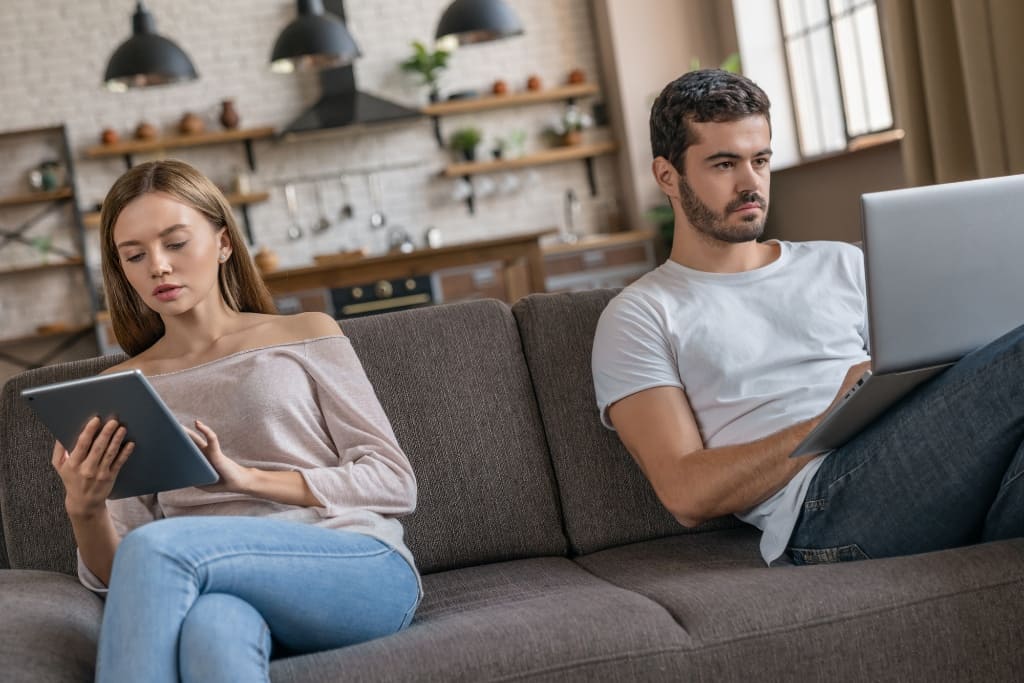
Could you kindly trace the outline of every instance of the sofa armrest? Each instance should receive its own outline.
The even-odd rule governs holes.
[[[94,679],[95,658],[103,606],[102,600],[84,587],[74,578],[55,572],[28,570],[0,570],[0,667],[5,681],[15,682],[66,681],[71,680],[86,681]]]
[[[10,378],[0,392],[0,506],[3,548],[0,555],[4,565],[12,568],[61,571],[68,574],[75,574],[75,545],[70,523],[64,511],[64,491],[59,477],[51,465],[53,437],[20,397],[20,391],[28,387],[94,375],[117,362],[119,355],[63,363],[27,371]]]

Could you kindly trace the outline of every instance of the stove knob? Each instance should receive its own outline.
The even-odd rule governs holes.
[[[353,287],[351,291],[353,298],[358,299],[362,298],[364,292],[361,287]]]
[[[375,291],[379,299],[380,298],[390,298],[393,294],[393,288],[390,282],[386,280],[381,280],[375,284]]]

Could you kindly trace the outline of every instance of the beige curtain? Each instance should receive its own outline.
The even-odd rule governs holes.
[[[907,186],[1024,173],[1024,0],[879,0],[878,7],[896,124],[907,132],[901,146]]]

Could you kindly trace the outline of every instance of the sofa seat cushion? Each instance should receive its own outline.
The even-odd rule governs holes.
[[[27,570],[2,570],[0,576],[0,678],[8,683],[45,683],[71,681],[78,683],[93,680],[95,661],[103,604],[98,597],[81,586],[76,579],[59,573]]]
[[[675,664],[678,652],[690,641],[665,610],[644,597],[601,581],[564,558],[538,558],[453,570],[424,577],[425,598],[411,627],[396,635],[338,650],[273,661],[271,669],[273,681],[361,680],[487,681],[520,677],[541,680],[682,680]]]
[[[655,540],[577,558],[577,562],[593,574],[663,605],[693,640],[692,664],[695,680],[778,680],[791,678],[801,671],[813,671],[818,680],[948,680],[955,671],[973,680],[1013,680],[1024,667],[1024,629],[1019,616],[1024,609],[1024,540],[1018,539],[912,556],[829,565],[765,567],[758,554],[756,529],[739,529]]]

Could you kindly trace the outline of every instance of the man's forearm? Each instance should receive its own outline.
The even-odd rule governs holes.
[[[671,489],[676,492],[685,492],[685,496],[669,496],[666,504],[681,523],[691,527],[712,518],[744,511],[767,499],[790,481],[814,456],[790,458],[789,455],[818,422],[820,418],[813,418],[751,443],[695,451],[680,457],[677,462],[676,474],[678,483]]]

